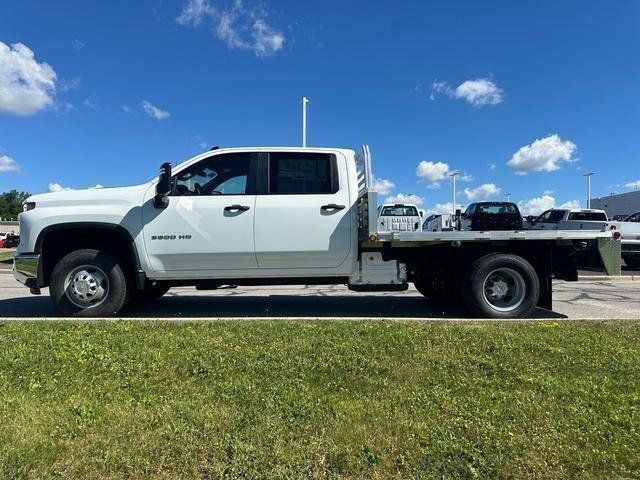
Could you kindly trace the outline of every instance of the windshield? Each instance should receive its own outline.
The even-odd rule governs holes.
[[[606,213],[602,212],[573,212],[569,214],[569,220],[586,221],[607,221]]]
[[[381,216],[419,216],[416,208],[412,206],[387,206],[382,209]]]
[[[519,213],[515,205],[511,204],[488,204],[484,205],[480,203],[476,208],[475,213],[490,214],[517,214]]]

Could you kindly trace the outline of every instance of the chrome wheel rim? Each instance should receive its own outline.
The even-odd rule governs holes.
[[[526,284],[521,274],[515,270],[510,268],[501,268],[491,271],[486,277],[483,286],[483,295],[485,300],[493,309],[503,312],[509,312],[515,310],[524,302],[526,295]]]
[[[92,308],[97,306],[104,302],[108,295],[109,291],[109,284],[107,275],[99,268],[93,265],[83,265],[72,270],[67,276],[65,280],[65,293],[70,302],[80,308]]]

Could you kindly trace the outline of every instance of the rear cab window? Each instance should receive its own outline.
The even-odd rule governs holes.
[[[336,156],[332,154],[304,152],[275,152],[269,154],[268,166],[269,172],[269,181],[268,190],[270,194],[335,194],[339,189],[339,184],[337,172]]]
[[[410,206],[385,206],[382,210],[380,216],[419,216],[418,212],[416,207]]]
[[[496,204],[498,205],[486,204],[488,205],[479,204],[476,209],[476,213],[487,214],[510,214],[515,215],[520,214],[516,207],[512,204]]]
[[[569,220],[582,221],[600,221],[607,222],[607,217],[604,212],[573,212],[569,214]]]

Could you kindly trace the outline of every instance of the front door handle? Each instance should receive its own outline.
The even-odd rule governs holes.
[[[251,207],[242,205],[234,204],[236,205],[232,205],[224,207],[224,210],[227,211],[246,211],[250,209],[250,208]]]
[[[325,205],[321,206],[321,210],[341,210],[345,208],[345,206],[344,205],[332,204],[327,204],[329,205]]]

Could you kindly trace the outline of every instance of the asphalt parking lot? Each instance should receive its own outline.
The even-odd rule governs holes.
[[[413,319],[460,319],[469,316],[460,306],[430,304],[413,288],[403,292],[358,293],[349,291],[345,286],[275,286],[271,287],[243,287],[206,291],[200,291],[187,287],[174,288],[162,299],[142,305],[130,306],[120,316],[126,318],[178,319],[198,318],[207,319],[232,318],[390,318]],[[613,319],[640,320],[640,281],[619,280],[615,281],[592,280],[576,282],[554,282],[554,308],[552,312],[540,309],[536,311],[535,318],[608,320]],[[16,281],[10,273],[0,273],[0,318],[49,318],[57,316],[45,289],[40,296],[31,295],[27,289]]]

